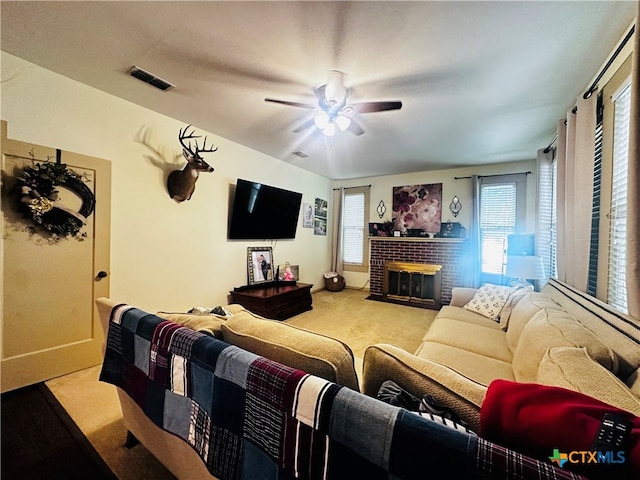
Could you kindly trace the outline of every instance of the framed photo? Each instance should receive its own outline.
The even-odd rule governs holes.
[[[327,215],[328,205],[327,201],[316,197],[315,202],[315,207],[313,229],[314,227],[314,235],[327,235]]]
[[[315,202],[315,217],[318,218],[322,218],[326,219],[327,217],[327,211],[328,205],[327,201],[316,197]]]
[[[441,228],[439,234],[440,238],[459,238],[463,237],[464,230],[459,222],[441,222]]]
[[[248,284],[251,285],[274,280],[272,247],[248,247],[247,251],[248,271]]]
[[[313,205],[308,203],[303,203],[303,228],[313,228],[314,224],[314,212]]]
[[[314,221],[314,235],[322,235],[326,236],[327,234],[327,220],[326,218],[316,217]]]
[[[283,281],[299,281],[299,265],[291,265],[287,263],[283,265],[279,265],[277,270],[278,280]]]

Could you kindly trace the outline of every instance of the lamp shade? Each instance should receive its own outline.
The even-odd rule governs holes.
[[[538,280],[546,278],[545,274],[543,261],[542,257],[536,256],[507,256],[506,272],[506,276],[509,277],[521,279],[533,279]]]

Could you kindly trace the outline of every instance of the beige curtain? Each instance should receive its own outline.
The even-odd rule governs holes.
[[[472,199],[471,206],[472,216],[467,237],[463,245],[464,264],[463,277],[463,286],[472,288],[476,288],[480,287],[481,275],[480,227],[480,187],[481,181],[479,175],[471,175],[471,189]]]
[[[640,80],[640,33],[638,29],[637,20],[640,16],[640,2],[638,2],[634,45],[633,51],[631,89],[631,111],[629,149],[629,162],[627,198],[628,205],[627,224],[626,266],[627,280],[627,302],[629,314],[634,317],[640,319],[640,186]]]
[[[594,92],[587,100],[581,96],[577,99],[577,113],[568,112],[566,120],[566,129],[562,121],[559,127],[558,136],[558,209],[557,239],[558,275],[559,279],[582,291],[587,290],[590,241],[592,202],[594,159],[594,140],[596,121],[597,92]]]
[[[557,200],[556,211],[556,260],[557,276],[559,280],[566,281],[566,270],[567,260],[565,256],[564,237],[565,233],[565,212],[566,170],[566,146],[567,142],[566,121],[565,119],[558,120],[557,135],[556,159],[557,165],[557,189],[556,196]]]
[[[342,276],[343,270],[341,256],[341,232],[342,218],[343,188],[333,189],[333,194],[332,203],[333,207],[332,224],[332,248],[331,271],[336,272]]]

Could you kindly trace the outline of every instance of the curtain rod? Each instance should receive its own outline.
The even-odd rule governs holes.
[[[486,175],[478,175],[478,178],[483,178],[500,176],[517,175],[527,175],[532,173],[531,171],[528,171],[524,172],[519,172],[502,174]],[[469,179],[473,177],[471,176],[464,176],[462,177],[454,177],[455,180],[462,179]]]
[[[613,63],[622,50],[626,44],[631,38],[634,33],[635,29],[635,25],[633,25],[621,43],[610,58],[587,91],[583,95],[583,99],[588,99],[592,95],[596,88],[600,80],[604,74]]]
[[[553,138],[549,144],[543,151],[545,154],[549,152],[554,143],[556,142],[558,138],[558,134],[556,133]]]
[[[606,72],[611,66],[617,57],[635,32],[635,25],[632,25],[628,32],[618,47],[614,52],[597,76],[591,85],[583,95],[583,99],[588,99],[596,90],[598,83]],[[548,146],[544,149],[544,153],[548,153],[553,145],[557,140],[558,137],[557,132]],[[577,106],[572,109],[573,114],[577,114]]]
[[[349,187],[345,187],[342,189],[350,189],[366,187],[371,187],[372,185],[370,184],[368,185],[355,186]],[[341,190],[340,189],[340,188],[334,188],[333,191]]]

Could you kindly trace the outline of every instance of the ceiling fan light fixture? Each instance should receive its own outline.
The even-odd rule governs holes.
[[[336,131],[334,122],[329,122],[326,126],[322,131],[325,136],[331,136],[335,135]]]
[[[315,125],[320,129],[323,130],[326,128],[330,121],[329,115],[325,112],[321,111],[315,116],[314,121]]]
[[[344,131],[348,129],[351,123],[351,119],[348,117],[344,115],[338,115],[335,120],[335,123],[341,131]]]

